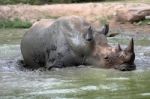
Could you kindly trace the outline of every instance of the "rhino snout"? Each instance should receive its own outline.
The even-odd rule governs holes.
[[[115,65],[115,69],[122,71],[131,71],[136,69],[136,65],[134,63],[132,64],[123,64],[116,66]]]

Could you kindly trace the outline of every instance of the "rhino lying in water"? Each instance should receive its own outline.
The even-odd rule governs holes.
[[[36,69],[41,67],[45,67],[49,69],[53,68],[54,67],[59,68],[71,66],[88,65],[105,68],[114,68],[123,71],[127,71],[134,70],[136,67],[134,63],[135,58],[134,47],[134,43],[132,38],[127,48],[123,50],[120,46],[119,44],[115,48],[110,46],[107,42],[106,34],[107,34],[109,29],[108,25],[104,25],[101,29],[97,29],[91,26],[92,25],[83,19],[83,18],[75,16],[70,16],[68,17],[62,17],[53,22],[51,21],[46,21],[40,22],[32,26],[29,30],[24,36],[21,42],[21,50],[23,57],[25,65],[25,67],[33,69]]]

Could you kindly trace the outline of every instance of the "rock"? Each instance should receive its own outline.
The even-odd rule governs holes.
[[[116,16],[116,20],[120,22],[133,22],[131,23],[138,21],[143,20],[141,19],[145,19],[145,17],[150,15],[150,8],[148,5],[147,7],[143,7],[129,8],[118,10],[117,9]]]

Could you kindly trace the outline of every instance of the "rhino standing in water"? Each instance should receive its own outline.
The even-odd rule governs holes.
[[[69,16],[67,17],[62,17],[52,22],[53,21],[45,21],[37,23],[31,27],[28,31],[24,36],[21,42],[21,50],[23,57],[25,65],[25,67],[33,69],[36,69],[41,67],[45,67],[49,69],[54,68],[59,68],[73,66],[86,65],[90,65],[103,68],[114,68],[123,71],[127,71],[134,70],[136,67],[134,63],[135,58],[134,47],[134,43],[132,38],[130,42],[126,49],[122,49],[118,43],[118,47],[112,47],[107,43],[107,39],[106,36],[108,32],[109,28],[108,25],[104,25],[101,29],[97,29],[92,26],[87,21],[80,17],[76,16]]]

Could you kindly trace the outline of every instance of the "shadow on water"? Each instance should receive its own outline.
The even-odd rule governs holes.
[[[130,38],[133,37],[135,40],[135,49],[136,57],[135,62],[137,66],[137,70],[128,72],[122,72],[115,70],[111,69],[105,70],[107,69],[102,69],[86,67],[74,68],[76,67],[67,68],[41,72],[40,70],[32,71],[22,71],[18,69],[17,59],[21,59],[20,46],[19,47],[20,40],[23,34],[27,30],[10,29],[6,30],[0,30],[0,99],[51,99],[49,98],[56,99],[150,99],[150,87],[149,83],[150,83],[149,77],[150,73],[150,35],[148,34],[134,34],[128,33],[119,35],[108,40],[111,45],[115,46],[119,42],[125,48],[128,43]]]

